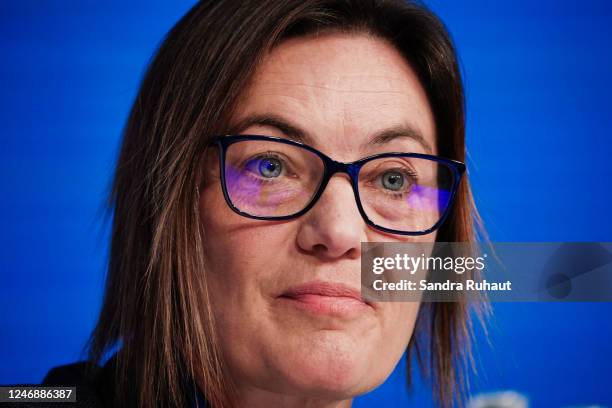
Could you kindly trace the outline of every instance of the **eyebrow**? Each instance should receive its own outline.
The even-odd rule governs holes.
[[[405,137],[413,140],[420,144],[428,154],[433,154],[433,148],[427,141],[419,130],[409,125],[398,125],[393,127],[377,132],[371,140],[366,144],[373,145],[381,145],[389,142],[395,139]]]
[[[304,144],[313,145],[314,139],[309,133],[290,121],[278,115],[272,114],[254,114],[246,117],[230,128],[229,134],[237,134],[252,126],[258,125],[276,128],[287,138]],[[408,124],[404,124],[395,126],[376,132],[369,141],[365,143],[362,147],[369,146],[383,145],[399,138],[408,138],[413,140],[420,144],[428,154],[433,154],[433,148],[427,141],[419,130]]]

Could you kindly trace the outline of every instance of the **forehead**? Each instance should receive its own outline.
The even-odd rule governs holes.
[[[248,88],[240,99],[233,120],[235,124],[254,116],[272,115],[284,119],[304,131],[313,146],[331,154],[348,156],[355,152],[367,150],[368,142],[379,132],[392,128],[410,129],[416,135],[422,138],[424,143],[418,143],[408,138],[398,138],[392,142],[400,149],[427,152],[422,145],[427,143],[435,151],[435,125],[426,94],[412,68],[393,46],[381,39],[366,35],[344,34],[328,34],[323,36],[295,38],[281,43],[266,56],[256,71]],[[249,123],[247,119],[247,128],[234,130],[243,133],[269,134],[275,136],[287,136],[273,126]]]

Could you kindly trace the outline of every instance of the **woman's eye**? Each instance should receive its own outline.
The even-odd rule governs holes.
[[[283,169],[281,161],[272,157],[267,158],[261,158],[255,160],[257,167],[258,174],[266,178],[273,178],[277,177],[281,174]]]
[[[404,186],[405,182],[405,177],[402,173],[395,171],[387,171],[382,175],[381,182],[384,188],[394,191],[398,191]]]

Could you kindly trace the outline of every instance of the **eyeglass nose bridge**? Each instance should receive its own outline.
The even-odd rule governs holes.
[[[337,161],[327,157],[324,158],[325,170],[325,178],[324,183],[326,184],[333,175],[337,173],[343,173],[348,174],[353,184],[356,182],[361,166],[360,164],[354,162],[352,163],[345,163]]]
[[[361,204],[358,191],[358,175],[363,164],[361,161],[348,163],[340,162],[332,159],[324,154],[319,154],[324,163],[324,173],[318,191],[304,211],[309,211],[319,200],[326,188],[333,175],[340,173],[349,174],[350,181],[358,211],[366,222],[366,223],[370,223],[370,222]]]
[[[332,176],[338,173],[343,173],[349,176],[355,199],[358,209],[362,216],[367,220],[367,217],[361,205],[358,192],[358,176],[363,163],[360,162],[362,161],[346,163],[337,161],[323,154],[319,154],[324,163],[324,172],[322,181],[318,193],[313,201],[318,201],[318,199],[323,193]]]

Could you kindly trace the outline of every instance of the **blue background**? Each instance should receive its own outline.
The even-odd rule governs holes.
[[[0,3],[0,171],[2,175],[0,209],[0,383],[40,382],[49,367],[76,360],[96,318],[101,299],[108,232],[102,221],[101,210],[118,147],[121,130],[145,67],[165,32],[187,11],[193,1],[153,2],[52,1],[4,1]],[[485,223],[493,241],[612,241],[611,143],[612,1],[519,1],[509,2],[432,0],[427,2],[447,24],[457,44],[465,76],[467,95],[469,172]],[[479,377],[473,380],[474,392],[513,389],[528,395],[533,407],[553,407],[592,403],[612,403],[612,304],[513,304],[496,304],[490,336],[491,348],[481,335],[476,349],[481,363]],[[380,403],[430,405],[427,389],[419,386],[411,396],[403,389],[403,362],[383,386],[356,401],[356,407]]]

